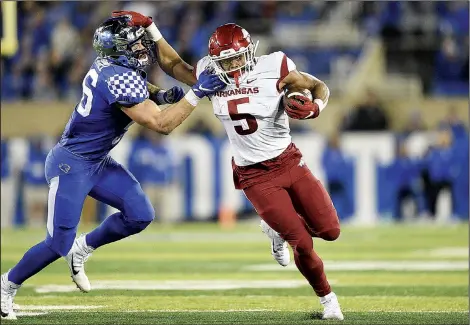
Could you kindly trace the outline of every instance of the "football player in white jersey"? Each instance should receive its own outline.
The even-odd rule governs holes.
[[[336,296],[332,291],[326,277],[322,261],[313,248],[312,237],[317,237],[330,241],[337,239],[341,231],[337,214],[329,195],[319,180],[315,178],[302,159],[302,154],[291,141],[288,116],[300,119],[317,117],[327,103],[329,95],[328,87],[321,81],[310,75],[297,71],[294,63],[282,52],[276,52],[258,57],[255,56],[256,47],[247,31],[236,24],[225,24],[217,28],[209,40],[209,55],[200,60],[196,67],[196,76],[207,68],[212,68],[227,85],[225,89],[217,92],[211,97],[214,113],[223,124],[232,147],[233,156],[232,163],[234,175],[235,188],[243,190],[262,219],[261,227],[272,241],[272,253],[281,265],[287,265],[289,261],[287,241],[293,249],[296,266],[312,287],[324,308],[323,318],[343,320],[343,316]],[[297,93],[283,101],[285,89],[308,89],[312,93],[313,101]]]

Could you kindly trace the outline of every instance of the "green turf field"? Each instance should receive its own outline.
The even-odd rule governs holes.
[[[174,226],[153,225],[140,235],[103,247],[94,253],[87,264],[87,273],[95,290],[87,294],[79,293],[71,281],[65,260],[59,260],[25,283],[14,300],[22,306],[16,324],[35,324],[302,324],[331,323],[320,320],[321,305],[306,282],[296,270],[293,261],[287,269],[280,266],[271,258],[268,239],[260,232],[255,223],[240,224],[233,230],[221,230],[214,224],[189,224]],[[344,324],[468,324],[468,227],[464,224],[451,226],[383,226],[379,228],[344,227],[340,238],[335,242],[313,241],[316,249],[325,262],[328,277],[341,303],[345,318]],[[2,230],[1,243],[1,271],[5,272],[19,260],[26,249],[42,239],[46,230]]]

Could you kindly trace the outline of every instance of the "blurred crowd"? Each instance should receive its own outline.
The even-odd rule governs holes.
[[[465,1],[390,1],[386,2],[365,2],[361,12],[360,18],[369,35],[380,35],[387,46],[387,60],[390,70],[407,74],[416,73],[420,75],[426,92],[438,95],[468,95],[469,65],[469,3]]]
[[[379,163],[376,172],[377,177],[378,211],[382,216],[388,216],[397,221],[431,221],[439,216],[438,205],[440,196],[447,196],[448,208],[446,219],[465,220],[469,218],[469,133],[464,121],[460,120],[453,108],[449,106],[447,116],[438,125],[428,130],[422,123],[419,116],[412,114],[408,123],[402,131],[395,133],[396,143],[394,159],[389,164]],[[177,159],[174,149],[165,137],[141,127],[138,134],[131,142],[128,156],[122,163],[126,165],[142,185],[156,209],[157,220],[165,220],[171,206],[163,203],[174,195],[176,189],[191,185],[184,184],[185,162]],[[371,93],[368,102],[351,112],[355,117],[346,118],[338,133],[330,137],[322,153],[321,165],[325,178],[325,184],[342,219],[347,219],[354,214],[356,201],[354,184],[357,165],[354,159],[342,149],[340,134],[369,131],[387,131],[388,124],[386,116],[380,113],[380,104]],[[17,189],[19,197],[25,201],[16,203],[24,207],[24,213],[30,225],[40,224],[44,223],[48,187],[44,177],[44,162],[48,152],[57,139],[51,139],[45,136],[35,135],[29,139],[25,162],[20,171],[20,185]],[[7,149],[11,144],[10,139],[2,138],[1,145],[1,175],[2,185],[11,179],[16,163],[12,165],[11,151]],[[203,136],[217,147],[225,140],[212,133],[210,128],[201,120],[190,132],[199,136]],[[419,152],[411,150],[409,144],[418,133],[427,131],[426,140]],[[292,129],[294,135],[313,131],[301,127],[302,123],[294,123]],[[368,115],[376,116],[367,124],[361,120]]]
[[[96,56],[92,48],[92,36],[96,27],[114,10],[134,10],[153,17],[162,33],[168,41],[188,63],[194,64],[206,53],[208,36],[218,25],[235,20],[254,34],[264,37],[265,51],[282,50],[293,58],[299,68],[320,77],[332,73],[333,62],[345,57],[354,59],[360,52],[360,47],[302,45],[295,36],[279,40],[280,33],[295,33],[311,24],[326,23],[355,25],[365,37],[381,37],[386,47],[387,69],[391,72],[420,75],[427,94],[468,96],[468,64],[469,4],[465,1],[437,1],[425,2],[391,1],[385,2],[349,1],[293,1],[228,1],[100,2],[80,1],[46,2],[25,1],[18,3],[18,28],[19,50],[13,57],[1,57],[1,101],[36,100],[40,101],[59,100],[77,101],[81,96],[82,79]],[[379,191],[384,197],[378,208],[382,214],[390,214],[398,220],[419,216],[428,219],[435,217],[438,198],[445,192],[451,197],[453,215],[458,218],[468,218],[469,144],[468,130],[452,107],[448,107],[448,117],[429,130],[424,124],[419,111],[409,111],[408,121],[402,130],[394,130],[397,138],[396,157],[390,164],[380,166],[377,172]],[[323,154],[322,166],[325,172],[326,184],[340,215],[349,216],[354,209],[353,185],[354,161],[341,150],[340,135],[346,132],[371,131],[390,131],[392,124],[377,94],[370,89],[361,102],[343,116],[336,135],[332,136]],[[133,141],[127,165],[144,187],[154,206],[158,207],[170,188],[178,185],[178,164],[173,155],[171,147],[156,134],[142,130]],[[31,138],[28,145],[26,162],[21,172],[21,186],[16,190],[23,193],[25,209],[31,225],[44,223],[47,191],[44,175],[44,160],[52,143],[39,135]],[[419,131],[435,131],[435,137],[420,156],[410,153],[405,143]],[[2,137],[1,160],[1,185],[11,174],[8,152],[9,140]],[[148,70],[150,80],[166,89],[177,83],[155,66]],[[219,137],[207,121],[201,117],[188,131],[212,139]],[[290,120],[292,133],[312,132],[311,127],[300,121]],[[166,211],[157,211],[157,215],[164,215]]]
[[[468,94],[468,1],[409,2],[405,1],[374,2],[358,1],[351,2],[335,1],[288,2],[284,1],[225,1],[217,2],[195,1],[133,2],[84,2],[80,1],[46,2],[26,1],[18,3],[18,27],[19,51],[11,58],[2,57],[2,101],[11,101],[23,99],[46,100],[78,100],[81,95],[81,82],[95,56],[91,45],[94,29],[114,10],[134,10],[153,17],[162,33],[186,61],[193,64],[206,53],[207,41],[210,34],[218,25],[232,21],[240,23],[253,34],[264,36],[273,49],[280,47],[290,55],[294,56],[298,66],[313,74],[328,74],[333,61],[340,58],[357,56],[361,48],[327,47],[317,47],[309,45],[300,49],[293,49],[287,39],[278,40],[279,31],[288,31],[290,26],[298,26],[305,30],[305,26],[322,22],[339,21],[357,26],[365,36],[381,36],[389,45],[390,65],[423,75],[430,92],[447,95]],[[150,72],[149,79],[167,88],[176,83],[155,66]],[[399,61],[392,53],[399,49]],[[427,46],[429,50],[424,54],[422,50]],[[428,63],[423,68],[422,62]]]
[[[442,217],[454,220],[468,220],[469,214],[469,134],[467,126],[457,115],[454,107],[448,107],[448,113],[445,119],[431,129],[425,127],[419,115],[415,113],[411,114],[408,122],[400,132],[395,133],[396,138],[395,157],[389,164],[380,163],[377,172],[378,211],[383,216],[388,216],[397,221],[427,221]],[[329,141],[323,156],[322,166],[326,174],[327,187],[340,214],[351,215],[354,210],[355,199],[353,189],[355,162],[341,148],[337,133]],[[351,132],[360,131],[378,131],[387,129],[387,120],[373,96],[364,106],[358,108],[350,118],[346,118],[342,130]],[[447,195],[447,202],[452,214],[443,217],[443,213],[438,211],[438,201],[441,195]],[[427,141],[423,143],[419,151],[410,151],[410,142],[420,140],[415,135],[428,133]]]

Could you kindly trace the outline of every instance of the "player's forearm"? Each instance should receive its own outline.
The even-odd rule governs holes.
[[[328,101],[330,94],[329,88],[327,86],[324,82],[307,73],[303,72],[301,72],[301,73],[305,79],[306,83],[306,88],[310,90],[314,99],[321,99],[325,104]]]
[[[163,89],[159,87],[148,82],[147,83],[147,87],[150,94],[154,96],[157,96],[158,92]]]
[[[195,107],[184,98],[176,103],[169,106],[164,110],[159,113],[157,118],[155,118],[152,124],[149,128],[157,132],[168,135],[177,127],[191,114]]]
[[[325,104],[328,101],[330,93],[329,89],[325,83],[321,82],[317,82],[313,87],[309,89],[311,91],[313,99],[321,99]]]
[[[148,82],[147,81],[147,86],[150,96],[148,97],[158,105],[167,104],[167,103],[165,100],[164,95],[166,91],[163,89],[159,87]]]
[[[197,80],[193,74],[193,68],[190,64],[186,63],[172,47],[168,44],[164,38],[161,38],[157,43],[156,41],[158,54],[157,57],[157,62],[164,72],[179,81],[191,86],[195,84]]]
[[[151,25],[145,28],[146,30],[154,41],[155,41],[157,49],[157,62],[164,72],[177,80],[191,86],[193,86],[197,81],[193,73],[193,68],[190,64],[186,63],[174,49],[165,39],[156,26],[155,23],[151,23]]]
[[[190,86],[194,85],[198,81],[193,74],[193,67],[185,62],[181,59],[176,59],[172,61],[166,61],[161,63],[160,66],[165,73],[179,81],[184,83]]]
[[[129,107],[121,104],[118,104],[122,111],[126,113],[133,121],[149,129],[162,134],[168,135],[190,115],[199,100],[191,90],[186,96],[178,102],[167,107],[169,108],[162,111],[156,103],[149,99],[135,105]]]
[[[189,86],[193,86],[197,81],[196,77],[194,76],[193,67],[184,61],[182,60],[172,67],[172,71],[173,77],[181,82],[185,83]]]

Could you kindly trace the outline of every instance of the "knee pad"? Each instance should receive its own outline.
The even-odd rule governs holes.
[[[313,241],[309,234],[306,234],[300,237],[294,248],[294,251],[299,255],[310,255],[313,249]]]
[[[155,216],[155,211],[150,201],[139,186],[139,191],[133,191],[124,198],[124,211],[122,211],[126,218],[130,222],[134,222],[147,223],[143,229],[154,220]]]
[[[336,228],[332,228],[326,231],[321,232],[317,234],[318,236],[319,237],[327,241],[334,241],[339,237],[340,233],[340,228],[338,227],[334,227]]]
[[[52,250],[62,256],[66,256],[72,247],[76,236],[76,231],[77,231],[76,227],[71,228],[63,227],[55,227],[52,236],[48,231],[45,241],[46,245]]]
[[[127,235],[131,235],[136,234],[144,230],[152,221],[142,221],[128,220],[126,223],[126,225]]]

